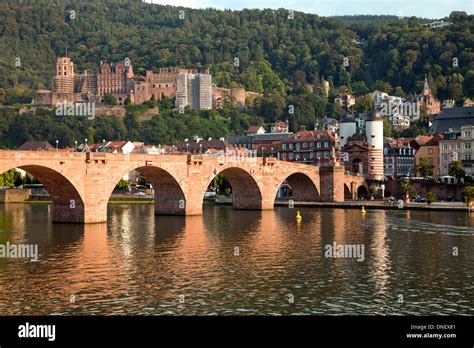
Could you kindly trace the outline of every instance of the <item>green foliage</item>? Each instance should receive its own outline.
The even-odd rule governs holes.
[[[457,160],[452,162],[451,162],[448,167],[448,171],[449,175],[454,177],[457,179],[461,179],[465,177],[466,175],[466,173],[463,168],[461,160]]]
[[[399,181],[400,189],[406,197],[407,196],[412,197],[416,195],[416,191],[412,184],[410,180],[406,178],[404,178]]]
[[[474,186],[469,186],[465,187],[462,194],[465,199],[467,203],[473,202],[474,200]]]
[[[109,94],[105,94],[104,97],[104,103],[107,105],[115,105],[117,104],[117,100],[116,99],[113,95]]]
[[[374,196],[378,189],[375,185],[371,185],[368,190],[372,198]]]
[[[14,187],[19,186],[23,184],[23,181],[19,172],[14,169],[12,169],[0,175],[0,187]]]
[[[209,186],[212,186],[217,189],[217,194],[224,194],[228,195],[232,192],[232,188],[229,181],[228,180],[223,174],[220,173],[214,177],[213,183]]]
[[[426,157],[421,157],[419,163],[416,167],[417,174],[423,177],[430,176],[434,175],[433,174],[433,170],[434,166],[430,163],[428,158]]]
[[[428,192],[426,196],[426,199],[428,203],[436,202],[437,198],[432,192]]]
[[[115,188],[117,189],[128,190],[131,186],[129,182],[128,181],[124,181],[122,178],[117,184]]]
[[[393,135],[393,127],[391,123],[388,118],[384,117],[383,122],[383,135],[386,137],[392,137]]]
[[[414,18],[399,19],[395,16],[358,16],[326,18],[295,11],[295,21],[288,21],[288,11],[284,9],[221,11],[214,9],[187,9],[185,21],[179,18],[175,7],[158,5],[135,0],[95,0],[87,1],[65,0],[57,3],[49,0],[26,1],[4,0],[0,6],[1,30],[0,88],[6,89],[22,85],[31,89],[50,88],[55,68],[53,62],[55,57],[64,54],[67,46],[78,71],[96,71],[100,61],[119,61],[128,56],[132,61],[136,73],[165,66],[211,67],[216,85],[228,87],[241,87],[258,92],[284,95],[293,89],[298,90],[304,82],[314,83],[323,74],[333,87],[346,85],[358,95],[364,95],[366,88],[390,91],[397,85],[410,93],[419,91],[425,73],[432,72],[432,87],[441,99],[472,91],[472,79],[468,78],[467,72],[474,69],[474,61],[471,50],[474,41],[473,16],[454,12],[450,19],[452,25],[437,29],[421,28],[421,20]],[[13,92],[8,103],[17,103],[26,94]],[[64,8],[76,12],[76,19],[71,20],[65,15]],[[19,51],[29,53],[21,56],[21,66],[14,66]],[[345,68],[339,63],[348,56],[350,64]],[[460,58],[458,66],[453,66],[452,57]]]

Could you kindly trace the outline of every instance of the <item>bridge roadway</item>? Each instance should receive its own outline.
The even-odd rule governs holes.
[[[238,209],[273,209],[277,191],[285,180],[292,188],[294,201],[319,201],[338,202],[355,198],[359,187],[366,186],[365,180],[361,177],[344,174],[344,166],[317,167],[303,164],[280,161],[274,158],[186,155],[169,155],[86,153],[72,152],[0,150],[0,174],[15,167],[22,169],[38,179],[49,193],[53,200],[52,217],[53,222],[90,223],[107,222],[107,203],[117,183],[127,174],[133,170],[139,171],[153,186],[155,193],[155,213],[167,215],[201,215],[202,211],[204,192],[217,174],[222,172],[230,182],[233,192],[233,208]]]

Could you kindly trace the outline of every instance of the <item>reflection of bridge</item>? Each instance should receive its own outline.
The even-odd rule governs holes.
[[[201,215],[204,192],[217,173],[224,173],[233,188],[233,206],[237,209],[272,209],[279,186],[286,180],[292,188],[294,201],[344,201],[344,198],[355,199],[359,186],[367,187],[364,178],[344,174],[344,167],[317,167],[280,161],[273,158],[227,158],[202,156],[86,153],[74,153],[0,150],[0,174],[12,168],[20,168],[37,178],[49,192],[53,201],[53,221],[88,223],[103,222],[107,220],[107,203],[115,186],[123,176],[133,170],[137,170],[153,185],[155,192],[155,213],[160,214],[185,215]]]

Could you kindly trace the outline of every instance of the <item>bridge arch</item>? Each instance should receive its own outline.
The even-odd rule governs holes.
[[[344,184],[344,199],[347,200],[351,200],[353,199],[350,187],[345,183]]]
[[[33,164],[26,164],[7,169],[1,168],[0,171],[3,173],[11,169],[21,169],[35,177],[44,187],[48,192],[52,200],[52,222],[61,222],[84,223],[85,219],[84,211],[85,211],[83,198],[76,187],[71,180],[57,170],[43,165]]]
[[[111,196],[116,185],[122,178],[134,170],[144,176],[146,180],[152,184],[154,193],[155,214],[160,215],[186,215],[187,198],[179,182],[179,178],[174,175],[169,171],[157,166],[140,166],[136,167],[132,166],[131,168],[128,168],[126,173],[120,173],[111,181],[112,185],[108,189],[108,193],[107,198]]]
[[[318,189],[316,184],[307,174],[300,172],[295,172],[286,177],[283,181],[278,184],[278,189],[286,182],[291,189],[291,193],[288,198],[294,201],[306,202],[316,201],[320,201],[320,197]]]
[[[365,185],[359,185],[357,189],[357,198],[360,199],[368,199],[370,196],[368,189]]]
[[[259,210],[263,208],[262,192],[260,186],[250,172],[242,168],[236,167],[229,167],[222,170],[216,174],[221,174],[225,176],[229,182],[232,188],[232,200],[234,209],[253,210]],[[210,183],[215,178],[215,174],[207,184],[206,189]]]

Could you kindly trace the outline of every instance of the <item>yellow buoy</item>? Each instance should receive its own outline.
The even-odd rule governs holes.
[[[362,211],[362,213],[366,213],[366,211],[363,205],[362,207],[361,213]]]
[[[297,211],[296,221],[297,220],[299,223],[302,219],[302,216],[301,216],[299,211]]]

